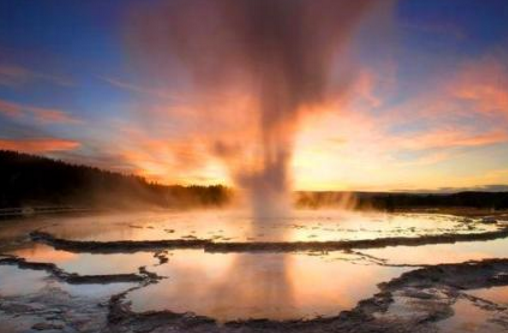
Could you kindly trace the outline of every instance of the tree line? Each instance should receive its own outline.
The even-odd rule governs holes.
[[[113,206],[117,207],[154,206],[167,208],[176,207],[205,206],[219,206],[228,202],[230,195],[230,190],[221,185],[209,186],[167,186],[149,182],[142,177],[122,174],[84,165],[77,165],[44,157],[4,150],[0,152],[0,208],[11,207],[51,205],[60,205],[94,207],[102,207]]]
[[[359,210],[374,210],[391,211],[415,208],[439,208],[460,207],[497,210],[508,209],[508,192],[494,192],[468,191],[453,193],[408,193],[396,192],[392,193],[380,192],[335,192],[298,192],[296,202],[299,207],[315,208],[334,207],[353,208]]]
[[[233,190],[221,185],[205,186],[188,186],[174,185],[170,186],[152,183],[142,177],[103,170],[95,167],[73,164],[48,158],[11,151],[0,150],[0,208],[53,205],[58,206],[100,207],[120,207],[133,208],[151,206],[166,208],[207,207],[220,207],[228,204],[233,196]],[[296,206],[304,208],[339,207],[354,209],[370,209],[393,211],[398,209],[419,208],[463,207],[499,210],[508,209],[508,192],[484,192],[472,191],[446,194],[434,193],[334,192],[296,192],[295,197]]]

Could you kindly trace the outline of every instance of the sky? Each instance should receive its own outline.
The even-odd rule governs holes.
[[[348,68],[347,92],[329,93],[326,102],[314,106],[320,111],[306,113],[291,138],[292,154],[289,167],[294,188],[299,190],[438,191],[453,189],[499,189],[508,183],[508,2],[504,0],[401,0],[358,23],[347,45],[347,59],[337,57],[334,76],[338,80],[341,68]],[[150,180],[165,184],[217,184],[236,185],[227,160],[210,151],[209,141],[219,136],[244,147],[253,118],[244,116],[249,113],[249,96],[235,88],[195,100],[197,92],[178,68],[167,71],[164,62],[150,64],[151,54],[166,56],[162,42],[151,34],[151,16],[139,14],[161,6],[162,0],[114,0],[106,1],[48,0],[42,1],[0,0],[0,149],[16,150],[143,176]],[[154,23],[164,22],[155,16]]]

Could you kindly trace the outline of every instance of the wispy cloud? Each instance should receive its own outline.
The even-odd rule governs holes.
[[[330,184],[341,173],[349,175],[344,181],[356,184],[367,174],[377,182],[397,180],[386,176],[386,170],[399,170],[401,178],[418,173],[419,178],[415,184],[453,161],[480,154],[483,148],[497,146],[508,143],[508,118],[504,117],[504,108],[502,103],[483,109],[476,107],[489,102],[489,96],[483,95],[473,99],[458,93],[477,81],[481,85],[488,86],[491,70],[484,72],[471,70],[484,66],[482,60],[449,72],[448,79],[435,84],[435,89],[419,91],[405,99],[393,94],[397,87],[384,88],[378,73],[368,70],[362,71],[349,96],[360,100],[359,104],[345,105],[341,102],[320,113],[329,115],[315,123],[310,119],[305,119],[304,127],[311,129],[303,132],[296,145],[295,164],[300,171],[296,173],[296,182],[301,183],[299,179],[307,179],[302,187],[312,187],[312,182],[321,176],[323,184]],[[169,182],[175,179],[196,179],[195,174],[208,175],[214,179],[221,179],[226,174],[217,160],[213,158],[207,139],[219,135],[222,141],[241,142],[253,128],[248,125],[256,120],[249,117],[249,100],[239,96],[230,105],[220,100],[208,104],[210,119],[198,130],[190,124],[195,115],[192,104],[184,105],[162,103],[144,107],[150,115],[160,120],[144,128],[138,123],[127,122],[115,129],[130,139],[121,144],[121,158],[134,167],[134,172],[154,180]],[[217,107],[235,121],[232,127],[220,122],[215,116]],[[496,84],[504,79],[498,75],[498,80],[490,83],[501,91],[503,87]],[[481,180],[465,180],[464,183],[477,183]],[[403,179],[409,184],[413,180]]]
[[[129,91],[146,95],[163,99],[173,99],[177,97],[171,95],[168,91],[166,91],[159,89],[150,88],[135,84],[126,81],[104,76],[99,76],[100,79],[115,87]]]
[[[390,145],[394,148],[397,148],[407,150],[424,150],[440,148],[473,147],[489,145],[505,142],[508,142],[508,131],[495,130],[482,133],[472,133],[463,129],[438,129],[418,134],[413,134],[402,137],[394,137]]]
[[[23,116],[23,112],[22,108],[19,104],[13,103],[3,100],[0,99],[0,113],[11,118],[15,118]]]
[[[53,109],[43,108],[30,106],[25,108],[34,115],[33,116],[40,122],[43,123],[51,123],[72,124],[81,123],[81,120],[63,111],[57,109]]]
[[[34,138],[30,139],[0,139],[0,149],[8,150],[12,150],[33,153],[45,153],[63,151],[73,150],[79,148],[81,144],[77,141],[64,139],[52,138]]]
[[[466,102],[470,103],[471,107],[470,111],[482,113],[491,116],[502,116],[508,118],[508,65],[496,58],[492,57],[487,57],[479,61],[465,64],[456,79],[448,87],[454,97]]]
[[[36,106],[16,103],[0,99],[0,113],[11,118],[18,118],[26,116],[32,117],[40,123],[44,124],[48,123],[55,124],[75,124],[80,123],[83,121],[68,113],[58,109],[40,107]]]
[[[8,86],[13,87],[24,85],[30,83],[40,81],[57,85],[64,86],[73,86],[74,82],[67,78],[61,76],[44,73],[39,71],[35,71],[28,68],[16,65],[8,64],[0,64],[0,85]]]

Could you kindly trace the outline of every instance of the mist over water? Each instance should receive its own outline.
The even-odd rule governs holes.
[[[176,0],[162,2],[155,8],[138,8],[131,18],[128,39],[129,49],[138,66],[154,79],[187,92],[186,107],[174,107],[169,113],[178,120],[192,142],[199,136],[199,145],[205,145],[208,152],[222,160],[228,169],[231,178],[237,186],[246,192],[256,217],[274,217],[288,214],[291,204],[292,178],[290,164],[294,151],[295,136],[305,116],[321,112],[323,103],[343,98],[356,75],[349,57],[352,38],[358,26],[367,13],[381,7],[380,2],[367,0]]]

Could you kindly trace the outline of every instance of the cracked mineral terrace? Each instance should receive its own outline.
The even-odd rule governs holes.
[[[56,331],[71,332],[419,332],[506,331],[508,324],[508,260],[504,255],[508,240],[508,227],[502,222],[442,215],[420,214],[394,214],[340,215],[324,212],[303,214],[282,222],[268,221],[263,229],[250,230],[248,219],[238,219],[239,223],[222,222],[213,227],[203,222],[215,216],[213,212],[194,214],[153,214],[129,216],[97,216],[8,222],[0,227],[0,238],[4,241],[0,249],[0,332]]]
[[[331,241],[265,242],[216,242],[206,239],[181,239],[138,241],[110,241],[106,242],[86,241],[74,241],[57,238],[46,232],[35,231],[30,233],[32,240],[45,242],[55,248],[69,251],[97,253],[132,252],[145,250],[202,248],[207,252],[251,252],[255,251],[278,252],[307,251],[332,251],[358,249],[380,248],[391,246],[412,246],[436,244],[451,244],[459,242],[493,240],[508,237],[508,227],[502,227],[497,230],[485,232],[462,234],[447,233],[440,235],[429,235],[418,237],[392,237],[362,240]]]

